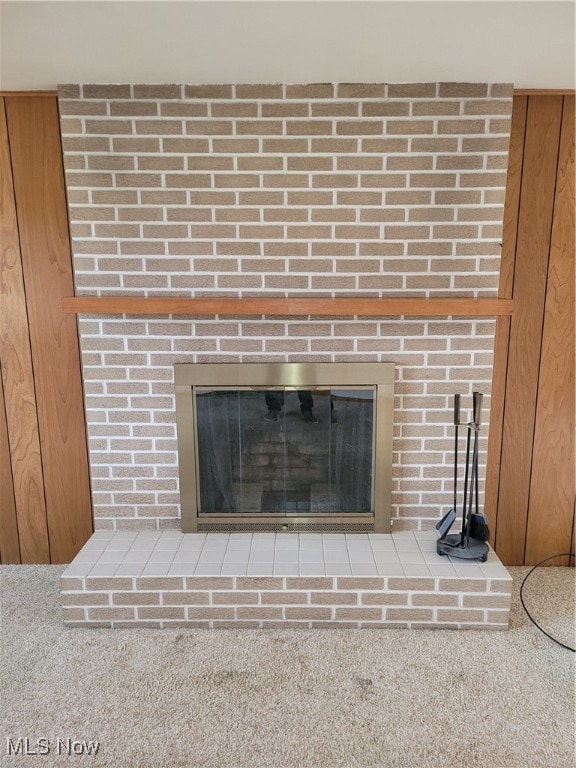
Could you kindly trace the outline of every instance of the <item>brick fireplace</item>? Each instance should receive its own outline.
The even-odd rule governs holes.
[[[221,297],[496,297],[512,99],[511,85],[474,83],[416,83],[406,84],[218,85],[64,85],[58,89],[77,295]],[[396,368],[392,500],[392,533],[425,537],[450,504],[452,467],[451,395],[484,392],[488,419],[494,325],[491,318],[226,316],[84,316],[79,317],[95,522],[99,536],[177,535],[181,526],[173,374],[174,363],[323,362],[393,362]],[[480,443],[481,482],[485,471],[486,429]],[[478,571],[489,593],[488,574]],[[476,623],[489,623],[486,613]]]
[[[175,85],[69,85],[60,87],[60,105],[77,295],[284,296],[496,296],[512,87],[499,84],[426,83],[397,85],[361,84],[179,86]],[[447,318],[281,318],[80,317],[80,324],[96,528],[161,529],[178,527],[179,507],[172,365],[177,362],[393,362],[397,365],[393,506],[394,530],[430,528],[449,500],[450,456],[450,394],[478,387],[489,396],[494,324],[491,319]],[[480,448],[481,466],[485,463],[485,440]]]

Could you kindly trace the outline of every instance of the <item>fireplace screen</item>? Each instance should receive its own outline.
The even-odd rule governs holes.
[[[393,364],[281,364],[197,365],[177,364],[175,368],[182,517],[183,531],[205,530],[322,529],[343,530],[359,527],[364,530],[389,531],[389,523],[393,377]]]

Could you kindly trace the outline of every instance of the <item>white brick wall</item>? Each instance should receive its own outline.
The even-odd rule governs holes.
[[[59,90],[77,293],[90,295],[349,296],[495,296],[497,284],[512,88],[504,85],[434,83],[401,85],[157,86],[64,86]],[[397,365],[393,514],[396,527],[428,527],[450,506],[452,393],[479,389],[489,396],[494,322],[488,319],[343,319],[85,318],[80,320],[96,522],[97,527],[176,527],[179,515],[172,368],[174,362],[341,361],[394,361]],[[484,468],[486,432],[479,457]]]

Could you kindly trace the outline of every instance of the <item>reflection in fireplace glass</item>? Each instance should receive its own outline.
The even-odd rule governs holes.
[[[197,390],[195,398],[196,408],[199,513],[244,515],[271,514],[294,516],[333,513],[374,513],[373,482],[375,387],[360,388],[275,389]]]

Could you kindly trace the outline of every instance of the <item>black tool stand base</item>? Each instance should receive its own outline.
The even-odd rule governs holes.
[[[478,560],[485,563],[488,557],[489,547],[488,543],[479,541],[473,538],[469,538],[467,546],[461,546],[461,534],[451,534],[442,539],[437,539],[437,553],[442,556],[449,556],[461,559],[472,560]]]

